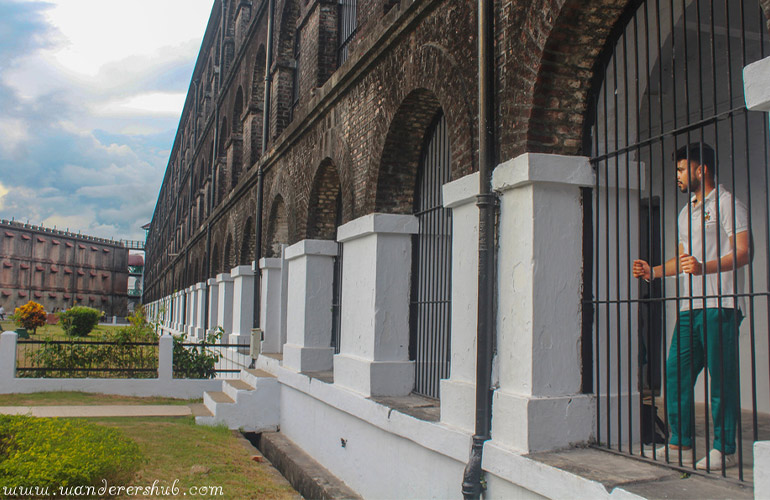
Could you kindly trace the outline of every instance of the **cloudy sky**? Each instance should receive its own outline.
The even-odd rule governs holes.
[[[143,239],[142,225],[150,221],[191,76],[213,0],[0,0],[0,218],[17,220],[109,238]]]

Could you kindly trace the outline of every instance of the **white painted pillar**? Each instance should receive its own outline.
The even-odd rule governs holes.
[[[288,266],[287,342],[284,346],[283,366],[301,372],[325,371],[331,370],[334,351],[331,345],[332,329],[333,280],[334,258],[337,254],[337,242],[328,240],[303,240],[285,249],[285,260]]]
[[[0,336],[0,380],[5,381],[9,381],[16,377],[16,364],[17,342],[18,334],[14,331],[5,331]]]
[[[478,233],[479,211],[476,205],[476,197],[479,192],[479,174],[475,173],[443,185],[443,205],[452,209],[452,243],[451,354],[450,377],[440,381],[440,399],[441,421],[470,433],[475,431],[476,363],[476,344],[478,297]]]
[[[254,271],[250,265],[242,265],[232,269],[230,274],[233,279],[233,292],[232,331],[229,337],[229,342],[236,344],[248,344],[250,340],[251,329],[253,328],[254,302]]]
[[[748,109],[754,111],[770,111],[770,57],[766,57],[747,66],[743,69],[745,103]]]
[[[221,342],[226,342],[232,330],[233,318],[232,319],[233,309],[233,279],[229,273],[221,273],[216,276],[218,287],[218,312],[217,316],[218,322],[213,328],[220,326],[224,329],[224,334]]]
[[[260,349],[260,353],[281,353],[285,340],[281,334],[284,330],[282,325],[283,321],[282,281],[282,260],[278,258],[263,258],[258,262],[261,270],[260,321],[260,327],[263,333],[263,338]]]
[[[218,304],[219,302],[219,285],[216,278],[209,278],[206,282],[209,288],[209,292],[208,296],[209,300],[208,314],[209,312],[208,323],[208,327],[206,331],[206,335],[215,333],[216,329],[219,324],[218,316],[219,308]]]
[[[188,337],[192,336],[194,317],[195,319],[195,306],[196,302],[195,295],[195,289],[192,285],[185,290],[185,299],[186,303],[185,316],[185,323],[184,332]]]
[[[581,325],[582,241],[583,235],[580,187],[594,185],[593,172],[586,158],[539,154],[525,154],[496,167],[492,185],[501,195],[501,206],[498,263],[498,295],[497,342],[500,385],[493,398],[492,437],[494,444],[524,452],[553,449],[591,440],[594,434],[596,413],[595,397],[581,393]]]
[[[205,318],[206,282],[200,282],[195,285],[195,313],[194,326],[191,336],[198,339],[204,338]]]
[[[173,294],[172,300],[173,302],[173,321],[171,326],[173,330],[178,331],[181,329],[181,313],[182,309],[181,304],[181,292],[178,291]]]
[[[158,377],[159,381],[171,381],[173,378],[173,340],[171,336],[160,336],[159,341],[158,368]]]
[[[414,362],[408,360],[409,332],[409,308],[412,237],[418,230],[418,220],[410,215],[371,214],[345,224],[338,229],[338,239],[344,246],[342,297],[344,308],[341,327],[341,352],[334,357],[334,379],[336,384],[368,396],[397,396],[408,395],[414,387]]]
[[[754,443],[753,449],[754,465],[753,463],[754,479],[754,499],[765,499],[770,498],[770,441],[758,441]]]

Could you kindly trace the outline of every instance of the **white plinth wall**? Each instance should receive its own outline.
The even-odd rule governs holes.
[[[284,349],[283,366],[298,372],[327,371],[332,369],[333,348],[331,347],[332,329],[333,280],[334,258],[337,254],[337,243],[333,241],[319,240],[304,240],[285,249],[285,260],[288,266],[287,339]]]
[[[414,385],[414,363],[408,359],[409,335],[409,309],[411,254],[411,235],[418,231],[418,221],[414,216],[400,215],[371,214],[345,224],[338,229],[338,241],[343,244],[342,302],[346,311],[342,314],[340,352],[334,359],[334,383],[367,396],[400,396],[410,394]]]

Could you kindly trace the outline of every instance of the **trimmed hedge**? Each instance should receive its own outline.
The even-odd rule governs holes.
[[[16,415],[0,415],[0,490],[33,485],[42,488],[49,488],[50,494],[62,487],[81,486],[100,486],[105,479],[109,484],[125,484],[132,479],[142,459],[138,445],[117,429],[105,427],[79,420],[40,418]]]
[[[66,311],[58,313],[59,322],[67,335],[79,337],[87,336],[98,323],[101,316],[101,312],[93,308],[82,306],[75,306]]]

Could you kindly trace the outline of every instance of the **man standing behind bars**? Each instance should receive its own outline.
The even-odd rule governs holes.
[[[663,265],[652,267],[644,260],[636,260],[633,264],[633,276],[649,281],[681,272],[684,277],[684,292],[680,301],[680,313],[673,335],[666,366],[666,401],[671,437],[669,443],[669,460],[678,463],[681,457],[682,465],[692,465],[692,452],[688,453],[693,443],[693,386],[705,363],[711,377],[710,392],[714,431],[713,450],[697,463],[695,468],[717,470],[735,465],[735,442],[738,408],[737,327],[743,317],[733,295],[737,291],[732,269],[744,266],[750,259],[750,240],[746,207],[721,185],[715,189],[715,151],[707,144],[695,143],[678,149],[675,155],[677,182],[680,191],[691,195],[690,203],[681,210],[678,219],[679,256],[666,261]],[[656,459],[665,459],[665,446],[655,450]],[[706,287],[705,294],[703,289],[704,275]]]

